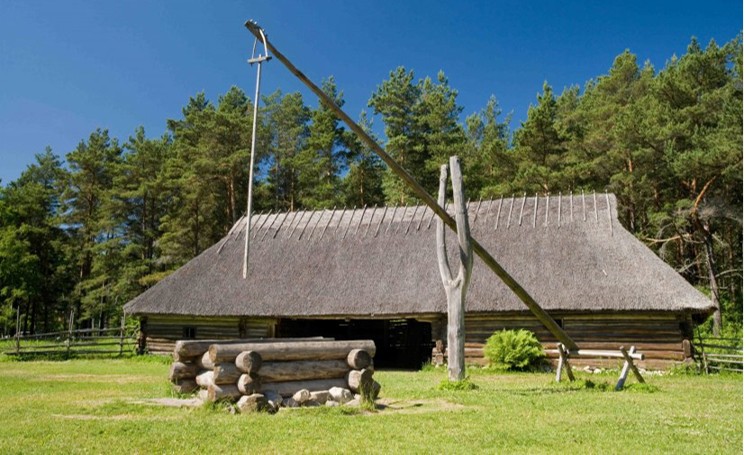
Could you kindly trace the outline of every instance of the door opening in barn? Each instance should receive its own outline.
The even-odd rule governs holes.
[[[340,319],[281,319],[276,328],[276,336],[280,338],[321,336],[333,338],[339,340],[362,339],[371,339],[376,343],[375,368],[384,368],[418,370],[425,363],[430,363],[433,345],[430,324],[412,319],[370,320],[356,319],[344,320]]]

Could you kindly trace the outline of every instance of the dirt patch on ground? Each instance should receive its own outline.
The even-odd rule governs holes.
[[[414,414],[447,411],[458,411],[466,408],[466,406],[441,399],[398,400],[392,399],[381,399],[376,401],[376,408],[381,411],[389,412],[390,411],[407,414]]]
[[[54,374],[39,376],[36,380],[47,381],[76,381],[94,383],[107,383],[124,384],[141,382],[142,378],[130,375],[103,375],[81,374]]]
[[[203,406],[203,401],[198,398],[181,399],[177,398],[154,398],[152,399],[133,401],[132,404],[140,404],[160,406],[182,408],[193,408]]]

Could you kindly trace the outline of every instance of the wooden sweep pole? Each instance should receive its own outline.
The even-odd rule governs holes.
[[[246,21],[245,26],[258,39],[266,39],[265,44],[272,55],[283,63],[291,73],[295,76],[319,98],[322,103],[328,108],[354,132],[362,142],[377,154],[389,167],[396,175],[400,177],[415,194],[453,231],[457,232],[456,222],[419,183],[355,122],[327,95],[298,69],[280,52],[273,45],[268,39],[259,25],[251,21]],[[528,308],[537,319],[561,342],[571,350],[578,349],[577,345],[561,327],[556,323],[512,276],[489,254],[479,242],[472,237],[471,242],[474,253],[499,277]]]

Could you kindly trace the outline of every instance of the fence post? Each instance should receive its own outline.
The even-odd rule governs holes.
[[[71,347],[73,334],[74,308],[71,312],[69,321],[69,325],[68,336],[66,342],[66,358],[69,358],[70,354]]]
[[[119,355],[121,357],[123,353],[123,349],[125,332],[125,316],[124,314],[122,315],[120,333]]]
[[[20,305],[19,303],[17,310],[16,332],[16,354],[20,356]]]

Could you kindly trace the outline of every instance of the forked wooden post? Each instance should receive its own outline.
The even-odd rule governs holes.
[[[459,247],[459,271],[455,278],[448,262],[444,223],[440,218],[436,223],[436,248],[441,279],[446,292],[448,317],[447,334],[448,374],[450,381],[459,381],[465,379],[465,300],[472,269],[473,259],[466,206],[463,196],[462,176],[458,157],[452,155],[450,162]],[[448,171],[447,165],[441,165],[438,199],[438,204],[445,208]]]

